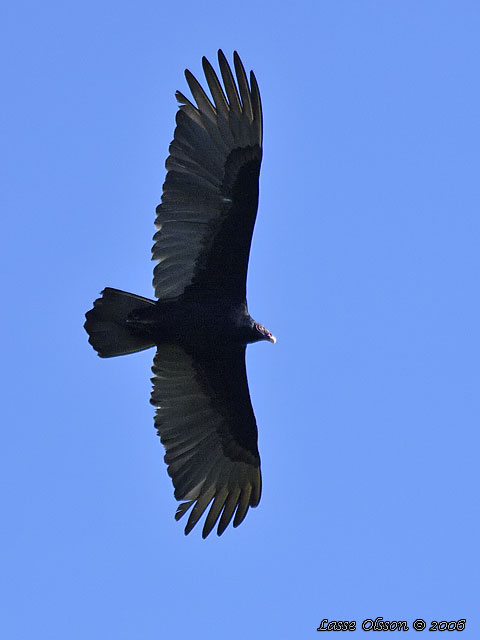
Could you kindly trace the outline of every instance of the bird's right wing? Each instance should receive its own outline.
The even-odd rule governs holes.
[[[185,74],[196,105],[178,91],[176,95],[180,105],[176,120],[177,124],[166,164],[168,172],[163,188],[162,202],[157,209],[156,225],[158,230],[154,237],[153,259],[159,261],[154,270],[153,284],[157,298],[164,299],[176,297],[183,294],[229,298],[240,302],[246,298],[246,278],[251,240],[257,212],[259,175],[262,152],[262,112],[259,90],[254,74],[250,73],[250,85],[238,54],[233,54],[237,83],[223,53],[219,51],[219,63],[224,89],[209,62],[203,57],[203,67],[212,98],[208,97],[195,77],[187,70]]]
[[[203,538],[208,535],[220,517],[217,533],[221,535],[234,515],[233,527],[238,526],[243,520],[249,507],[256,507],[260,501],[261,487],[260,458],[258,453],[256,423],[250,400],[245,364],[245,346],[219,346],[192,351],[177,345],[158,346],[152,370],[154,374],[151,403],[156,407],[155,426],[166,450],[165,458],[175,489],[175,497],[184,503],[178,507],[176,515],[177,521],[194,504],[184,531],[188,534],[212,502],[203,529]]]

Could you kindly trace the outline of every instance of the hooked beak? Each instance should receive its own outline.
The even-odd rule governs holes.
[[[272,343],[273,344],[275,344],[277,340],[275,336],[272,334],[268,337],[268,341]]]

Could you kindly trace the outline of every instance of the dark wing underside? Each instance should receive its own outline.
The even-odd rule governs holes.
[[[155,425],[166,451],[165,458],[174,486],[176,499],[185,502],[179,506],[176,515],[177,521],[193,505],[185,530],[188,534],[212,502],[203,527],[203,537],[207,537],[220,517],[217,532],[221,536],[234,514],[233,527],[238,526],[243,520],[249,507],[255,507],[259,503],[261,491],[260,461],[257,446],[257,428],[250,400],[245,365],[245,347],[218,347],[193,351],[176,345],[160,345],[154,358],[152,404],[157,407]]]
[[[250,247],[258,202],[258,183],[262,151],[262,112],[258,87],[254,74],[250,72],[250,85],[238,54],[233,54],[237,85],[223,53],[219,50],[218,57],[224,89],[209,62],[203,57],[203,67],[212,98],[208,97],[194,76],[188,70],[184,73],[197,106],[178,91],[176,96],[180,104],[176,119],[177,124],[166,164],[168,172],[163,188],[162,203],[158,206],[156,224],[158,230],[154,237],[153,259],[159,261],[154,270],[153,284],[157,298],[165,299],[182,295],[221,296],[242,301],[246,296],[246,279]]]

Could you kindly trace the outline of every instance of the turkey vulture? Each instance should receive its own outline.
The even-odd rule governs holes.
[[[242,522],[249,508],[258,506],[261,493],[260,460],[257,445],[257,427],[250,399],[245,362],[246,344],[263,340],[276,342],[271,332],[249,316],[246,300],[246,279],[251,240],[257,211],[262,150],[262,113],[259,89],[252,71],[249,82],[238,53],[234,53],[235,79],[223,52],[219,50],[218,59],[223,85],[205,56],[202,63],[211,98],[205,92],[194,76],[186,69],[185,76],[196,104],[177,91],[178,108],[174,136],[166,163],[167,174],[157,215],[153,249],[155,301],[108,287],[86,315],[85,327],[91,344],[101,358],[136,352],[155,346],[151,402],[156,407],[155,426],[166,451],[165,459],[179,505],[174,518],[179,519],[192,507],[184,533],[189,533],[209,506],[202,533],[205,539],[219,520],[217,532],[220,536],[233,518],[234,528]]]

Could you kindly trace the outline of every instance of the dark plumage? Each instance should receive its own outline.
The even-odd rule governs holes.
[[[179,92],[175,95],[180,104],[176,119],[177,124],[166,163],[167,174],[157,215],[153,249],[155,301],[107,287],[86,316],[85,326],[91,344],[101,357],[117,356],[157,346],[153,369],[151,402],[157,407],[155,425],[166,451],[165,458],[178,500],[183,501],[175,513],[178,520],[193,505],[185,529],[188,534],[211,503],[203,529],[203,538],[208,535],[219,519],[217,531],[220,536],[234,516],[233,527],[241,523],[250,507],[258,506],[261,493],[260,460],[257,447],[257,428],[249,394],[245,363],[246,344],[261,340],[276,341],[271,333],[249,316],[246,301],[246,280],[251,239],[257,211],[259,174],[262,155],[262,114],[259,90],[252,71],[249,83],[239,56],[234,54],[235,80],[223,53],[219,50],[218,57],[223,87],[209,62],[203,57],[203,67],[213,102],[188,70],[184,73],[197,106]]]

